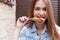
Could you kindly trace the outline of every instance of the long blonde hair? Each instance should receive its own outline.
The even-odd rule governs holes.
[[[51,35],[53,40],[59,40],[59,35],[56,30],[55,23],[55,19],[54,18],[52,5],[50,0],[43,0],[45,4],[47,7],[48,20],[46,24],[47,24],[47,28],[50,35]]]
[[[49,36],[50,34],[52,38],[52,40],[60,40],[59,37],[59,35],[56,30],[54,17],[53,13],[52,4],[51,6],[51,1],[49,0],[43,0],[43,1],[45,4],[47,8],[47,13],[48,17],[47,15],[48,18],[45,23],[46,23]],[[33,13],[34,7],[36,3],[38,0],[33,0],[30,8],[28,16],[32,18],[33,17]],[[33,22],[31,21],[29,22],[30,26]]]

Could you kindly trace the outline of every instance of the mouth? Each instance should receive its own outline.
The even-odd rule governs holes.
[[[30,19],[33,21],[43,22],[46,18],[46,16],[41,16],[43,17],[34,17]]]
[[[46,16],[43,16],[45,17],[41,17],[44,19],[46,19]]]
[[[42,18],[46,18],[46,15],[42,15]]]
[[[46,15],[41,15],[43,16],[37,15],[36,16],[37,18],[41,18],[45,19],[46,17]]]

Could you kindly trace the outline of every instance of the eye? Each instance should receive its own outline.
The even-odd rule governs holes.
[[[46,7],[44,7],[43,10],[46,11]]]
[[[40,8],[38,7],[36,7],[35,10],[40,10]]]

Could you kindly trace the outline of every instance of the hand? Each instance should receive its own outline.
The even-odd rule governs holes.
[[[18,18],[16,26],[20,29],[21,28],[27,23],[29,19],[27,18],[29,17],[23,16]]]

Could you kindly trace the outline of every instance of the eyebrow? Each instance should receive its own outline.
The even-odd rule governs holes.
[[[34,7],[37,8],[41,8],[39,7]],[[45,8],[47,7],[42,7]]]
[[[34,7],[40,9],[42,8],[39,7]],[[43,7],[43,9],[45,8],[47,7]]]

